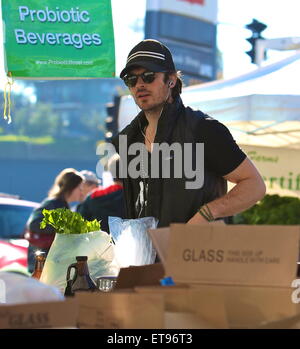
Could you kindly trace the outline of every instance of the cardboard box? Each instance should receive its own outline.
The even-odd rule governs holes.
[[[92,294],[88,293],[75,294],[79,305],[78,327],[83,328],[112,328],[116,329],[147,328],[274,328],[279,325],[283,328],[298,328],[300,316],[299,305],[292,303],[291,296],[294,290],[289,286],[296,276],[300,227],[296,226],[237,226],[211,225],[191,226],[180,224],[175,224],[167,228],[151,230],[149,233],[162,261],[154,265],[136,266],[121,269],[113,292]],[[177,285],[165,287],[160,286],[160,279],[171,275]]]
[[[120,270],[114,290],[125,289],[132,289],[136,286],[144,286],[148,285],[153,286],[157,285],[158,286],[160,285],[160,281],[164,276],[165,271],[163,265],[160,263],[156,263],[156,264],[140,266],[133,266],[126,268],[121,268]]]
[[[152,265],[137,266],[133,266],[126,268],[122,268],[119,273],[114,293],[121,292],[125,290],[134,293],[134,292],[151,295],[160,295],[163,299],[163,312],[164,322],[161,328],[195,328],[199,329],[208,328],[228,328],[223,297],[219,290],[192,290],[189,285],[184,285],[165,287],[160,286],[160,281],[164,276],[164,267],[160,262]]]
[[[50,328],[77,328],[78,305],[77,302],[72,299],[71,300],[51,302],[20,304],[0,304],[0,329],[27,329]]]
[[[165,313],[164,324],[164,328],[176,328],[187,329],[192,328],[196,329],[217,328],[228,329],[228,324],[225,309],[225,305],[222,292],[218,289],[212,289],[208,287],[200,289],[193,289],[186,285],[175,286],[159,287],[161,286],[140,286],[135,288],[136,292],[144,294],[161,294],[164,298],[164,307]]]
[[[75,298],[78,302],[79,306],[78,327],[85,329],[144,329],[163,328],[164,324],[164,307],[162,294],[139,294],[131,292],[91,293],[85,292],[81,292],[76,294]]]
[[[291,317],[298,317],[298,322],[297,326],[300,326],[300,305],[292,302],[292,292],[295,291],[291,288],[273,287],[228,286],[222,287],[222,292],[224,296],[226,312],[228,321],[231,328],[262,328],[267,326],[276,328],[280,324],[281,328],[290,328],[290,321],[284,322]],[[296,322],[292,325],[295,326]]]
[[[291,297],[294,290],[290,287],[292,282],[296,278],[299,247],[300,226],[245,226],[194,225],[174,224],[168,229],[158,229],[149,231],[152,241],[160,256],[164,266],[166,276],[171,276],[177,285],[184,284],[193,289],[204,292],[220,292],[219,299],[223,301],[229,328],[263,328],[280,326],[288,329],[292,322],[294,328],[300,325],[299,304],[293,303]],[[203,304],[208,299],[203,292]]]
[[[245,285],[254,286],[290,287],[292,281],[296,278],[300,230],[300,226],[275,226],[215,225],[196,225],[172,224],[169,231],[162,229],[149,230],[149,234],[165,268],[165,274],[172,277],[176,283],[201,284]],[[167,251],[163,250],[167,247]]]

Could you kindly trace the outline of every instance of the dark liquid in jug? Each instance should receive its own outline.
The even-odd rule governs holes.
[[[65,290],[65,296],[74,296],[75,292],[82,291],[89,291],[93,292],[98,290],[96,285],[90,275],[87,262],[88,258],[87,256],[76,256],[76,263],[71,264],[68,268],[67,273],[67,286]],[[74,270],[74,275],[72,279],[70,277],[72,267]]]

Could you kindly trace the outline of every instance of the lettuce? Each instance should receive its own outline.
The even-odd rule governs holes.
[[[265,197],[258,203],[253,206],[249,209],[239,214],[234,217],[234,224],[261,225],[269,224],[270,225],[300,225],[300,199],[296,197],[273,195],[265,195]]]
[[[66,208],[56,208],[58,209],[51,210],[43,209],[42,213],[44,217],[40,224],[40,228],[44,230],[47,225],[51,225],[55,229],[56,233],[63,234],[83,234],[94,231],[97,231],[101,229],[100,221],[95,220],[91,221],[88,221],[83,218],[80,213],[72,211]]]

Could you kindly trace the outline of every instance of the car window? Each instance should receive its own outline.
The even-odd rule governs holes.
[[[23,237],[25,230],[25,226],[28,218],[33,210],[33,207],[8,205],[3,204],[5,205],[0,205],[0,239],[8,239],[19,238]]]

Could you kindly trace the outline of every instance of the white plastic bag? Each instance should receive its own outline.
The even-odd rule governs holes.
[[[40,302],[53,301],[63,301],[64,297],[62,293],[55,287],[47,285],[35,279],[18,273],[12,272],[5,272],[1,271],[0,274],[0,303],[11,304],[20,304]]]
[[[118,217],[109,217],[109,228],[115,244],[114,248],[116,261],[119,267],[137,266],[155,263],[156,252],[152,244],[151,238],[147,232],[148,229],[155,229],[157,226],[158,220],[153,217],[147,217],[136,219],[122,219]]]
[[[95,279],[98,277],[105,275],[109,275],[113,276],[118,274],[119,269],[113,261],[114,259],[114,248],[112,244],[110,235],[103,231],[97,231],[84,234],[56,234],[55,238],[52,244],[47,257],[40,280],[47,284],[57,286],[63,293],[66,286],[66,277],[67,269],[69,265],[76,262],[76,256],[87,256],[90,275]]]

